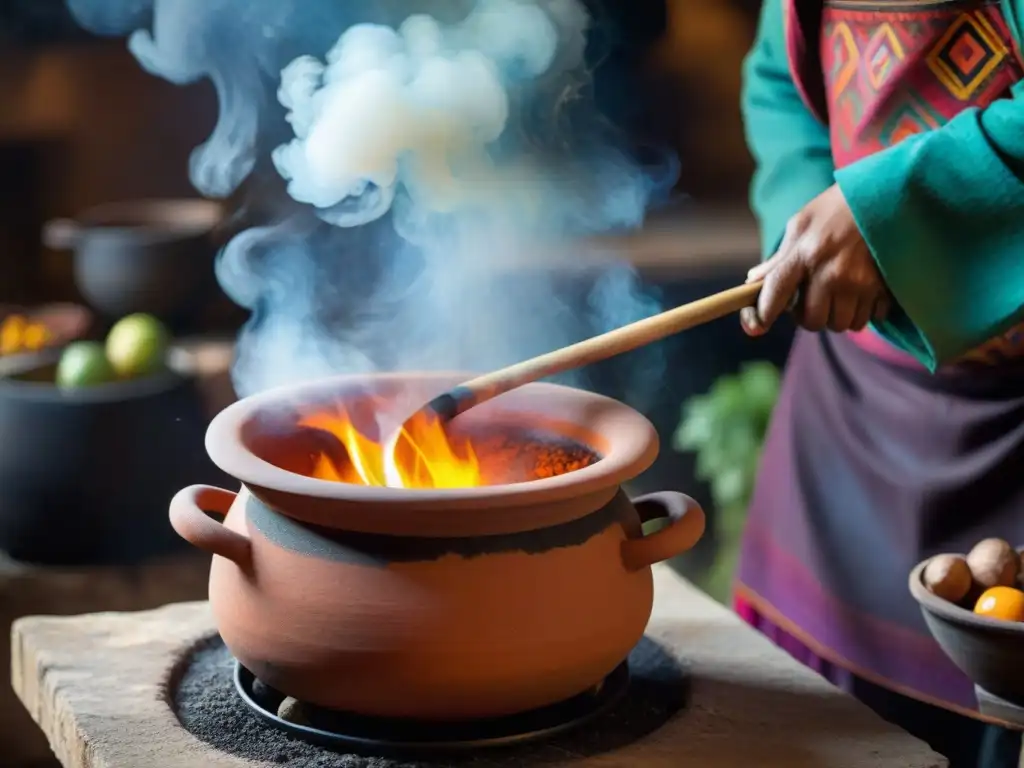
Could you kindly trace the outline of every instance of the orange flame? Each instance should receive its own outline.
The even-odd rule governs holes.
[[[369,486],[414,488],[461,488],[479,486],[484,484],[477,456],[469,439],[452,439],[438,419],[421,413],[411,420],[399,433],[393,444],[381,444],[360,432],[344,409],[337,412],[319,412],[302,417],[298,425],[323,430],[335,437],[344,447],[348,456],[348,462],[338,462],[323,452],[318,457],[310,476],[320,479]]]

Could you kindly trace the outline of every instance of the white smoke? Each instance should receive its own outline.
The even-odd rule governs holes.
[[[471,209],[510,208],[510,195],[527,198],[519,203],[528,207],[534,183],[522,156],[500,165],[488,151],[506,130],[510,113],[509,81],[530,81],[544,74],[555,61],[560,36],[552,20],[539,7],[511,0],[483,0],[464,21],[446,28],[427,15],[410,16],[398,28],[361,24],[348,29],[326,56],[326,65],[309,56],[298,58],[284,70],[279,95],[297,138],[276,150],[274,159],[294,198],[319,208],[324,219],[339,226],[359,226],[387,213],[401,185],[414,209],[423,213],[464,213]],[[583,38],[586,16],[578,12],[573,37]],[[582,61],[566,62],[575,68]],[[573,52],[581,57],[581,44]]]
[[[653,177],[626,154],[593,105],[586,54],[590,16],[577,0],[67,0],[82,23],[103,34],[133,31],[129,46],[146,69],[180,83],[208,77],[217,88],[222,112],[211,139],[192,156],[192,178],[200,192],[221,197],[231,192],[258,167],[260,158],[270,156],[292,199],[309,207],[321,225],[294,213],[236,237],[218,259],[218,278],[227,294],[254,313],[239,341],[234,383],[241,394],[334,372],[394,369],[484,369],[500,366],[650,314],[659,307],[625,264],[594,265],[579,236],[639,225],[654,190],[670,176]],[[638,367],[636,379],[652,387],[660,373],[660,357],[652,353]]]

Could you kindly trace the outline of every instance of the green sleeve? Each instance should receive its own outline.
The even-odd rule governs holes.
[[[781,241],[788,220],[814,198],[834,184],[834,170],[827,128],[813,116],[802,100],[791,76],[786,52],[782,0],[767,0],[763,3],[757,38],[743,65],[743,87],[741,103],[747,142],[756,164],[751,190],[751,206],[760,223],[763,257],[772,255]]]
[[[876,329],[891,342],[914,355],[931,370],[958,357],[1004,331],[1021,319],[1024,302],[1024,84],[1016,85],[1011,98],[999,100],[983,110],[968,109],[935,131],[919,134],[839,171],[836,177],[898,306],[886,322],[877,324]]]

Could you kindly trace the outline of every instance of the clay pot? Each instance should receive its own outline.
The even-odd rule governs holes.
[[[657,454],[657,433],[644,417],[621,403],[587,392],[546,384],[532,384],[460,416],[460,428],[487,429],[512,424],[583,445],[602,456],[595,464],[564,475],[518,483],[452,490],[416,490],[367,487],[321,481],[305,476],[317,452],[312,436],[296,427],[296,407],[341,398],[348,404],[365,396],[397,397],[400,392],[421,403],[459,381],[457,375],[406,375],[340,378],[266,393],[237,402],[217,416],[207,432],[207,449],[216,465],[245,484],[240,494],[200,485],[182,490],[171,503],[170,517],[176,531],[193,545],[213,554],[209,596],[220,633],[232,653],[261,680],[288,695],[319,705],[366,715],[445,720],[500,716],[551,704],[594,687],[624,659],[642,636],[654,602],[650,565],[687,551],[704,531],[704,512],[691,498],[677,493],[654,494],[630,501],[619,487],[649,466]],[[646,537],[640,524],[658,518],[669,524]],[[225,516],[223,525],[200,510]]]

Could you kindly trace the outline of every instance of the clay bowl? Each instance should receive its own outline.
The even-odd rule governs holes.
[[[567,699],[600,683],[642,638],[653,604],[651,565],[687,551],[704,533],[704,513],[694,501],[679,493],[660,493],[629,500],[619,487],[652,464],[658,448],[653,425],[626,405],[594,394],[551,384],[531,384],[459,417],[460,429],[490,434],[503,430],[593,452],[600,459],[580,470],[544,479],[511,478],[497,485],[451,490],[416,490],[359,486],[306,477],[322,446],[315,433],[296,427],[299,413],[339,399],[357,414],[373,397],[408,403],[407,412],[465,378],[458,375],[400,374],[341,378],[269,392],[240,401],[217,415],[207,433],[207,449],[215,464],[244,484],[240,493],[200,486],[185,489],[171,502],[170,521],[183,538],[213,555],[209,596],[220,634],[236,658],[262,681],[298,700],[362,715],[440,720],[474,719],[521,712]],[[669,524],[646,537],[641,524],[659,518]],[[223,525],[200,510],[224,516]]]
[[[73,250],[75,284],[88,304],[111,320],[136,312],[151,313],[173,327],[185,323],[206,306],[206,301],[216,294],[214,260],[217,249],[214,233],[224,216],[220,203],[201,199],[145,200],[107,204],[87,210],[74,219],[61,219],[48,222],[43,231],[44,243],[53,250]]]
[[[930,558],[918,564],[911,573],[909,583],[910,592],[919,604],[926,623],[933,637],[954,664],[978,686],[987,692],[1013,704],[1024,706],[1024,666],[1020,663],[1024,655],[1024,624],[1003,621],[981,616],[932,594],[924,585],[923,572]]]

